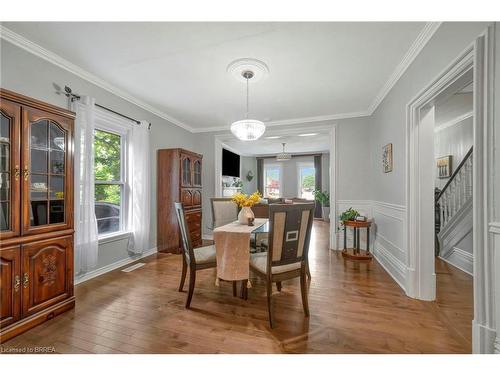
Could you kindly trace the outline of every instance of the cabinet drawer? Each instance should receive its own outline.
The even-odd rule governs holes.
[[[201,221],[199,220],[196,221],[188,222],[188,228],[191,233],[196,231],[200,231],[201,229]]]
[[[186,220],[188,224],[189,225],[191,225],[193,223],[199,223],[201,226],[201,217],[202,215],[200,211],[196,211],[192,212],[186,212]]]

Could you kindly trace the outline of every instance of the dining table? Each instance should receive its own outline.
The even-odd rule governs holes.
[[[216,252],[217,268],[216,285],[219,285],[219,280],[228,281],[240,281],[247,284],[247,288],[252,287],[249,279],[250,257],[251,248],[250,243],[251,236],[257,237],[258,233],[269,233],[269,220],[266,218],[256,218],[251,226],[247,224],[242,224],[236,221],[221,226],[214,229],[213,233]]]

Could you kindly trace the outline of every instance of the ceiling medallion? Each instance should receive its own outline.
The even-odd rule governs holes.
[[[260,82],[262,80],[266,79],[269,74],[269,69],[267,65],[263,62],[259,60],[250,58],[242,58],[233,61],[229,64],[227,68],[227,72],[231,74],[235,79],[241,82],[246,83],[246,79],[243,74],[244,72],[249,71],[253,72],[252,83]]]
[[[232,123],[230,128],[232,133],[239,139],[243,141],[251,141],[259,139],[264,134],[266,127],[262,121],[249,118],[249,82],[251,78],[254,83],[257,78],[262,79],[266,76],[269,71],[264,63],[253,59],[239,59],[230,64],[227,69],[233,75],[237,74],[236,77],[241,81],[246,82],[246,112],[245,119]]]
[[[282,143],[283,149],[282,153],[277,154],[276,159],[276,161],[286,161],[291,160],[292,156],[290,153],[286,153],[285,151],[285,147],[286,143]]]

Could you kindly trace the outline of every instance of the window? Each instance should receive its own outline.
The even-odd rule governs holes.
[[[99,236],[108,235],[112,233],[121,231],[124,227],[123,219],[124,215],[124,193],[125,179],[124,146],[126,138],[124,134],[119,134],[105,130],[95,129],[94,136],[94,161],[95,183],[95,211],[97,222]]]
[[[279,198],[281,195],[281,166],[277,165],[267,165],[264,169],[264,196],[271,198]]]
[[[305,199],[314,200],[315,180],[315,169],[313,163],[304,163],[298,165],[298,189],[299,197]]]

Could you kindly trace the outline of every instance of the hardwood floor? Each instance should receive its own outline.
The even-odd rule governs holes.
[[[369,265],[344,261],[341,253],[328,250],[328,224],[318,221],[314,223],[310,254],[311,280],[309,288],[309,303],[311,318],[305,319],[302,308],[299,279],[282,283],[284,288],[273,296],[276,328],[271,330],[268,321],[264,282],[252,276],[252,284],[247,301],[232,296],[231,283],[223,283],[218,287],[214,286],[215,270],[198,271],[191,311],[184,308],[186,294],[177,291],[181,270],[181,257],[177,255],[158,254],[141,260],[145,266],[129,273],[117,270],[76,286],[76,308],[1,345],[4,352],[10,348],[49,347],[60,353],[467,353],[471,352],[472,278],[438,260],[438,302],[426,302],[410,299],[374,259]]]

